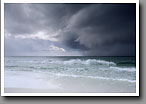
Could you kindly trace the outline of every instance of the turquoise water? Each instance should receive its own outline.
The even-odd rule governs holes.
[[[5,83],[5,87],[31,87],[35,87],[35,86],[31,85],[31,79],[33,84],[34,81],[36,83],[33,85],[35,85],[40,78],[42,81],[46,81],[51,79],[54,80],[61,78],[63,79],[63,82],[58,82],[63,86],[67,85],[68,82],[78,80],[78,83],[80,83],[79,78],[85,79],[87,80],[84,80],[86,82],[90,80],[87,84],[90,83],[90,88],[92,86],[93,86],[96,82],[92,85],[91,84],[90,82],[93,80],[95,81],[96,79],[101,81],[102,83],[102,80],[107,81],[115,81],[118,83],[123,83],[123,82],[127,84],[127,89],[130,84],[134,84],[135,87],[136,79],[136,66],[135,57],[99,57],[79,56],[57,56],[53,57],[47,56],[39,57],[35,56],[29,57],[23,56],[25,57],[20,57],[16,56],[18,57],[5,57],[5,69],[4,67],[5,73],[5,77],[6,81]],[[30,86],[23,85],[22,83],[20,84],[17,83],[19,78],[24,80],[22,81],[28,80],[29,78],[30,82]],[[37,78],[33,78],[33,73],[35,77],[36,74],[37,72]],[[12,78],[14,83],[10,83]],[[80,88],[82,86],[78,85],[80,86],[75,86]],[[82,83],[84,81],[82,80],[81,80]],[[28,79],[24,78],[27,77]],[[67,83],[64,85],[62,84]],[[41,88],[45,87],[43,86],[44,87],[39,87]],[[68,81],[65,80],[68,79]],[[38,78],[39,75],[39,79]]]

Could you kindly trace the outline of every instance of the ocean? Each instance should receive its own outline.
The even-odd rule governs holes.
[[[45,93],[54,92],[64,92],[83,93],[85,92],[92,93],[135,93],[136,91],[136,62],[135,57],[112,57],[80,56],[12,56],[10,57],[5,57],[4,62],[4,84],[5,92],[17,92],[21,93],[26,92],[30,93],[33,92],[41,92]]]

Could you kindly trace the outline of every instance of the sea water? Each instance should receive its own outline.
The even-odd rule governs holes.
[[[39,89],[44,92],[99,92],[131,92],[135,92],[136,84],[136,66],[135,57],[106,57],[74,56],[41,56],[43,57],[37,56],[14,56],[12,57],[5,57],[4,62],[4,88],[22,89],[18,92],[23,92],[22,88],[23,90],[24,88],[26,92],[31,92],[31,88],[32,90],[36,89]],[[39,91],[39,90],[35,90],[36,92]],[[28,91],[25,89],[29,89]],[[17,89],[16,91],[13,92],[17,92]],[[10,91],[5,91],[8,92]]]

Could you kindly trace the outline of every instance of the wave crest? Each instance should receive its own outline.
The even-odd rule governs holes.
[[[104,61],[105,60],[87,59],[87,60],[81,60],[81,59],[72,59],[67,61],[63,61],[63,63],[60,61],[60,62],[55,62],[56,63],[58,64],[60,63],[61,64],[73,65],[73,64],[83,64],[83,65],[106,65],[106,66],[111,66],[112,65],[112,66],[115,66],[117,64],[113,62],[110,62],[110,61]],[[54,62],[53,63],[54,63]]]

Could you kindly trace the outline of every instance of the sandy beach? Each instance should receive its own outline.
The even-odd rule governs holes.
[[[121,81],[120,82],[107,80],[92,79],[80,78],[61,77],[54,80],[55,83],[53,84],[57,83],[54,88],[49,86],[45,86],[46,85],[44,82],[44,85],[45,87],[40,88],[37,86],[33,88],[28,88],[28,87],[32,85],[30,85],[26,88],[25,86],[20,88],[14,87],[15,88],[7,87],[4,89],[5,93],[135,93],[136,91],[136,87],[135,83],[132,83]],[[49,83],[51,81],[48,81],[48,85],[50,84],[51,85],[53,83]],[[25,81],[24,84],[26,84],[29,82]],[[17,83],[19,83],[18,81]]]
[[[135,75],[136,71],[134,61],[133,63],[134,58],[125,57],[127,58],[111,57],[107,57],[108,61],[104,58],[100,59],[94,57],[91,59],[93,57],[37,57],[7,57],[5,61],[6,61],[5,68],[5,79],[4,83],[5,93],[35,93],[33,92],[40,93],[60,93],[58,92],[65,93],[135,93],[136,91],[136,84]],[[123,65],[123,61],[125,61],[127,65]],[[117,65],[122,65],[121,64],[124,66],[119,66]]]

